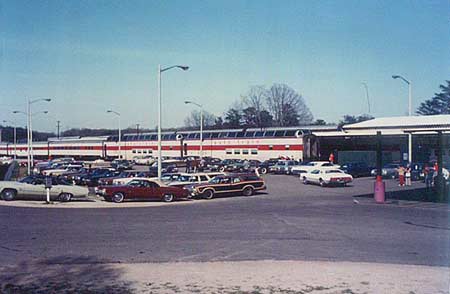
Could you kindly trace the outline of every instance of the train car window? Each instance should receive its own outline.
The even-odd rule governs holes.
[[[220,132],[218,136],[218,138],[222,138],[227,137],[228,132]]]
[[[144,138],[144,140],[151,140],[151,135],[145,135]]]
[[[176,134],[171,134],[169,138],[171,140],[176,140]]]
[[[264,136],[264,132],[262,131],[258,131],[255,133],[255,137],[263,137]]]
[[[194,139],[195,137],[195,133],[190,133],[187,137],[187,139]]]
[[[155,133],[153,136],[152,134],[150,140],[157,140],[157,136]]]
[[[274,135],[274,131],[266,131],[264,135],[264,137],[273,137]]]
[[[248,131],[245,133],[245,137],[253,137],[255,133],[254,131]]]
[[[280,131],[276,131],[275,133],[275,137],[283,137],[285,132],[284,130]]]
[[[285,145],[285,150],[290,150],[290,145]]]
[[[165,134],[162,136],[162,140],[169,140],[170,136],[169,134]]]
[[[249,154],[249,150],[247,149],[243,149],[242,152],[243,155],[248,155]]]
[[[220,133],[214,132],[216,133],[211,133],[211,138],[218,138],[218,137]]]
[[[238,132],[229,132],[227,136],[229,138],[235,138],[237,133]]]
[[[211,133],[203,133],[203,139],[209,139],[211,137]]]
[[[234,152],[235,155],[240,155],[241,151],[240,153],[240,149],[235,149]]]
[[[286,131],[284,136],[287,137],[295,136],[295,132],[297,131],[294,130],[290,130]]]
[[[131,141],[137,141],[138,140],[138,136],[134,135],[135,136],[131,136]]]
[[[252,155],[257,155],[258,154],[258,150],[256,149],[252,149],[251,152]]]
[[[241,138],[245,136],[245,132],[238,132],[236,136],[237,138]]]
[[[230,155],[231,153],[232,155],[232,150],[230,149],[226,149],[226,154]]]

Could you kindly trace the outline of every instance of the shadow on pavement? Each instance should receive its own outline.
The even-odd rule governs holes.
[[[433,202],[437,202],[436,190],[429,188],[417,188],[413,189],[402,190],[390,191],[386,191],[385,195],[387,200],[401,200],[410,201]],[[354,197],[371,198],[375,197],[373,193],[363,194],[352,196]],[[446,202],[446,199],[443,200]]]
[[[122,279],[123,272],[119,269],[115,268],[110,264],[101,263],[101,261],[94,257],[60,256],[39,261],[25,262],[12,266],[0,267],[0,293],[16,294],[29,293],[134,293],[130,283]]]

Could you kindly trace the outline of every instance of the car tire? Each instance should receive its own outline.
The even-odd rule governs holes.
[[[72,194],[68,193],[61,193],[59,196],[59,201],[64,202],[69,202],[72,198]]]
[[[304,185],[308,185],[309,183],[307,179],[305,178],[307,177],[303,177],[303,183]]]
[[[244,187],[243,194],[245,196],[252,196],[254,192],[254,189],[251,187],[246,187],[245,189]]]
[[[112,197],[112,201],[116,203],[120,203],[123,202],[124,198],[125,197],[123,193],[119,192],[115,193],[114,193]]]
[[[207,190],[202,193],[202,195],[204,199],[208,199],[209,200],[214,198],[214,191],[210,189]]]
[[[173,201],[174,199],[174,195],[172,194],[164,194],[163,197],[163,201],[168,203]]]
[[[319,179],[319,185],[322,187],[326,187],[326,183],[321,179]]]
[[[13,189],[4,189],[1,194],[1,198],[6,201],[11,201],[15,199],[17,194],[17,191]]]
[[[263,167],[264,168],[260,168],[260,173],[263,174],[267,174],[267,168]]]

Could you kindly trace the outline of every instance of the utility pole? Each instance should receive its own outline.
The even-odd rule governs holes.
[[[136,124],[136,132],[138,136],[139,134],[139,130],[140,124],[138,124],[140,123]]]
[[[58,119],[57,124],[57,137],[59,140],[60,136],[60,122]]]

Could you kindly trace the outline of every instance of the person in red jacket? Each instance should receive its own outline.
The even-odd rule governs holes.
[[[334,154],[332,153],[330,153],[329,158],[329,162],[333,164],[334,164]]]

